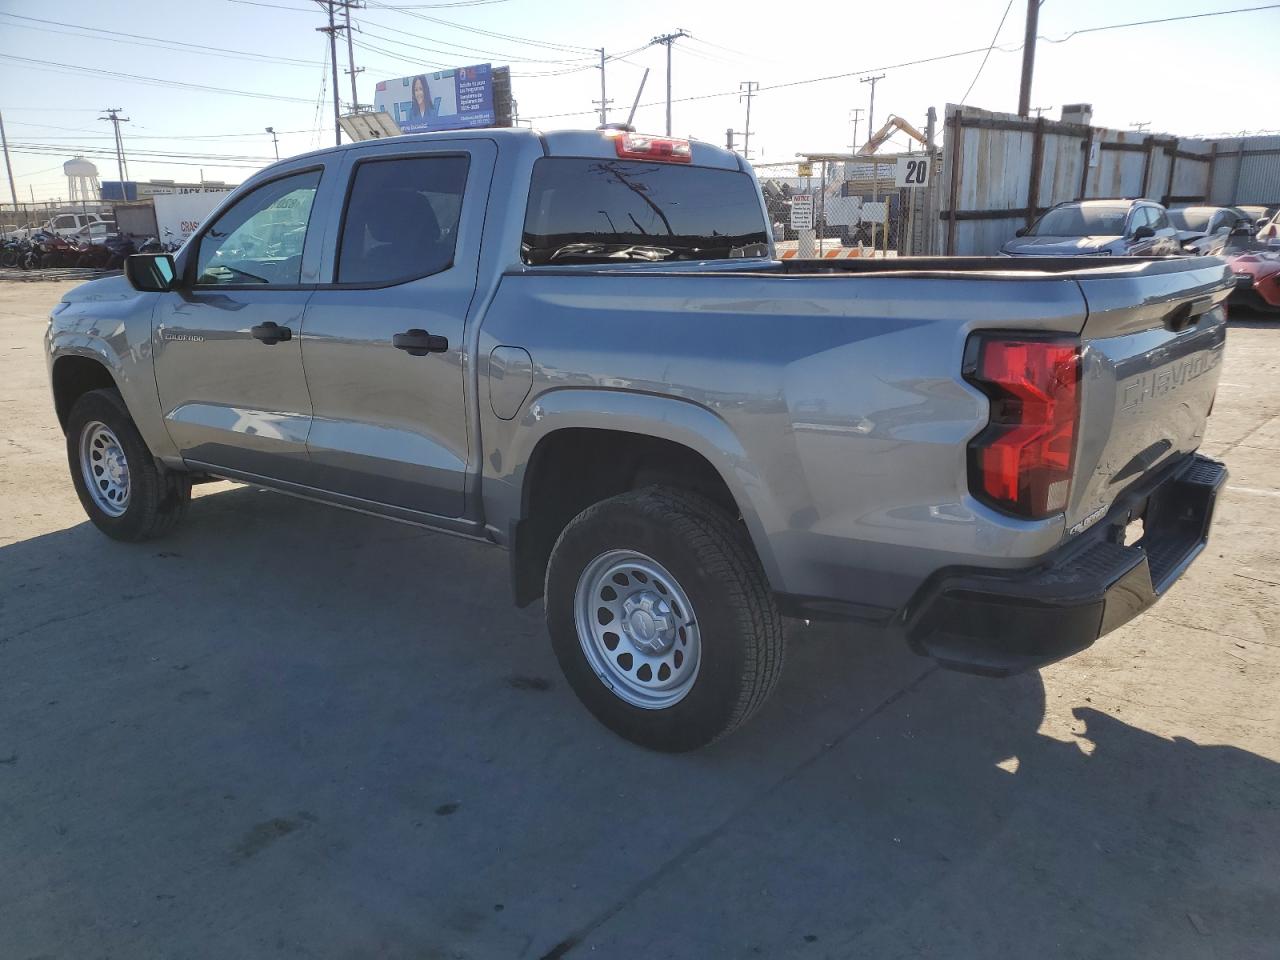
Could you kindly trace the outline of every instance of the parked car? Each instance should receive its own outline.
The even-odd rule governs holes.
[[[1270,313],[1280,310],[1280,250],[1260,248],[1238,252],[1228,257],[1228,264],[1235,278],[1235,285],[1230,299],[1231,303],[1251,310]]]
[[[1069,201],[1055,205],[1028,228],[1022,228],[1001,249],[1001,254],[1008,256],[1159,256],[1182,253],[1181,244],[1164,208],[1154,201],[1127,199],[1100,199],[1094,200]]]
[[[167,533],[187,510],[192,482],[224,477],[447,532],[510,550],[515,602],[543,600],[553,649],[571,687],[597,718],[624,737],[659,750],[695,749],[737,728],[764,703],[782,670],[785,615],[881,626],[949,667],[1003,676],[1076,653],[1156,600],[1203,550],[1224,467],[1197,454],[1220,375],[1231,274],[1219,258],[1007,260],[983,259],[777,260],[753,170],[735,154],[708,144],[621,132],[484,129],[362,141],[282,161],[251,177],[177,254],[131,255],[124,273],[64,292],[44,339],[73,484],[90,519],[109,537],[134,542]],[[414,590],[412,571],[386,571]]]
[[[1228,207],[1202,206],[1188,206],[1168,209],[1167,213],[1171,223],[1177,231],[1177,235],[1183,251],[1197,255],[1222,255],[1227,248],[1229,238],[1247,239],[1253,236],[1253,225],[1244,212]]]
[[[1246,214],[1253,224],[1255,231],[1260,228],[1280,210],[1280,205],[1270,204],[1235,204],[1234,208],[1240,210]]]
[[[76,231],[70,238],[75,241],[81,243],[102,244],[115,233],[115,223],[111,221],[99,220],[87,224]]]
[[[1268,219],[1260,221],[1255,233],[1256,240],[1266,244],[1272,244],[1280,242],[1280,209]]]
[[[71,237],[90,224],[99,223],[109,223],[109,229],[114,230],[114,221],[97,213],[66,213],[53,216],[41,226],[30,231],[40,230],[62,237]]]

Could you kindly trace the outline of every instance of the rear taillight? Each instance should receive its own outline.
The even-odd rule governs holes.
[[[990,425],[969,444],[970,487],[974,495],[996,508],[1028,518],[1043,518],[1063,510],[1067,505],[1074,464],[1079,407],[1080,360],[1079,343],[1072,340],[1039,340],[992,336],[975,336],[966,349],[965,377],[990,397]]]
[[[618,158],[680,163],[691,163],[691,146],[688,140],[668,138],[625,132],[613,135]]]

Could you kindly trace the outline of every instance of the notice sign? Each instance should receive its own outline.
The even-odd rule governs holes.
[[[900,188],[914,188],[925,187],[929,186],[930,168],[930,158],[926,155],[918,156],[902,156],[897,159],[895,185]]]
[[[790,226],[792,230],[814,230],[813,196],[809,194],[798,194],[791,197]]]

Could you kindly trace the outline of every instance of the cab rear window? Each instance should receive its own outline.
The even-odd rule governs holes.
[[[535,163],[523,235],[522,256],[525,263],[539,265],[596,262],[605,263],[679,261],[768,256],[769,234],[754,181],[739,171],[640,161],[545,157]]]

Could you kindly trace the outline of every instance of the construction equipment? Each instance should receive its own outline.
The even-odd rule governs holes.
[[[867,156],[873,155],[896,131],[900,131],[924,146],[928,144],[925,136],[907,121],[896,115],[890,115],[882,127],[874,133],[858,151],[858,155]]]

